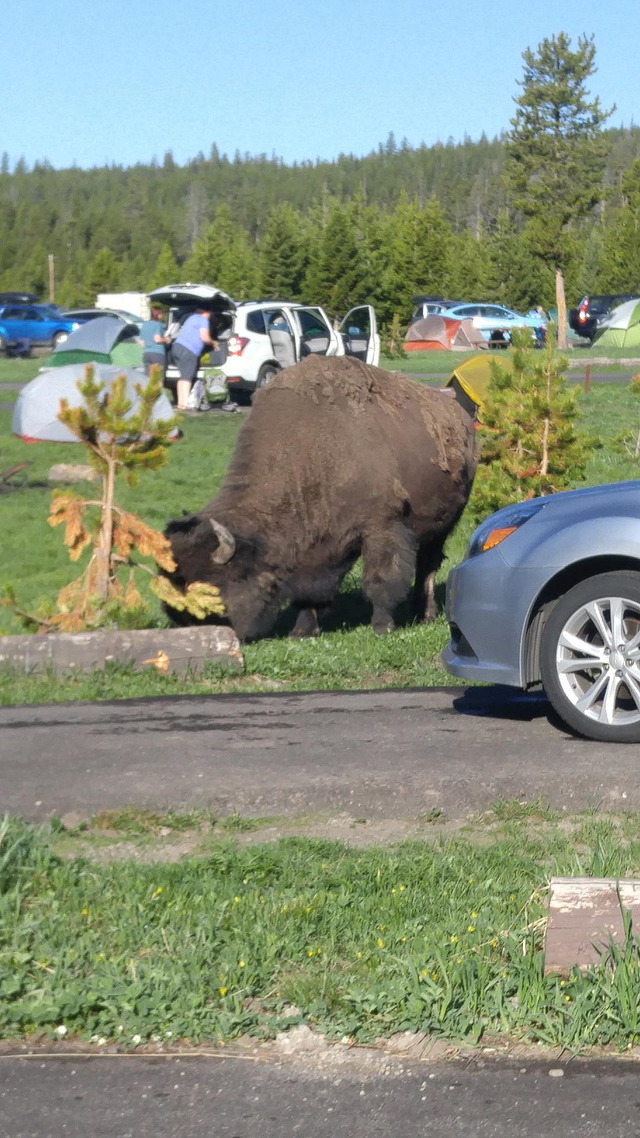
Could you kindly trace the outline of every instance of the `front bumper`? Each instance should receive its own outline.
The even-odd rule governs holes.
[[[442,662],[447,671],[459,678],[518,687],[523,687],[522,648],[530,610],[540,586],[540,572],[531,569],[514,568],[506,564],[498,547],[463,562],[451,571],[447,583],[446,615],[450,626],[451,639],[442,654]]]

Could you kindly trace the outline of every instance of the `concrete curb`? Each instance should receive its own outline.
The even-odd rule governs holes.
[[[58,674],[73,671],[83,672],[103,668],[107,660],[131,665],[138,671],[148,667],[154,668],[161,674],[199,673],[206,662],[212,661],[232,670],[242,668],[244,662],[238,639],[230,627],[213,625],[197,627],[119,631],[98,631],[82,633],[53,633],[41,635],[21,635],[0,637],[0,666],[23,672],[38,673],[51,670]]]

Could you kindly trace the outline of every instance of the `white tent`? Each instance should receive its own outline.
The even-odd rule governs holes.
[[[79,442],[75,435],[57,418],[62,398],[66,398],[71,407],[82,405],[82,398],[76,384],[85,377],[85,364],[71,364],[42,371],[21,391],[15,405],[12,422],[12,433],[28,441]],[[140,401],[133,384],[146,382],[144,374],[136,369],[97,363],[94,367],[95,379],[110,387],[116,377],[124,373],[127,380],[127,395],[132,405],[131,414],[135,413]],[[163,392],[156,402],[153,414],[154,422],[171,419],[174,412],[168,396]]]

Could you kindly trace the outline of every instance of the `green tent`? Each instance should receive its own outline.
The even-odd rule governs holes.
[[[597,330],[592,343],[593,347],[607,347],[640,348],[640,299],[634,298],[619,305],[602,321]]]
[[[47,367],[59,367],[71,364],[100,363],[112,364],[123,367],[142,367],[143,349],[137,338],[139,334],[137,327],[113,316],[105,316],[89,321],[70,334],[67,339],[57,346],[47,363]]]

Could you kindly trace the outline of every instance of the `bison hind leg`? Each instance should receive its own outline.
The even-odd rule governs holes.
[[[382,531],[366,538],[363,544],[363,589],[373,607],[372,626],[377,633],[385,634],[395,628],[394,614],[398,606],[409,594],[416,567],[416,544],[414,535],[404,527],[396,526],[390,531]]]
[[[413,597],[414,618],[419,621],[430,622],[434,621],[438,614],[435,596],[435,581],[436,573],[443,559],[443,542],[420,547],[418,552]]]
[[[316,636],[320,634],[320,629],[317,610],[315,607],[300,607],[295,625],[291,631],[290,636],[297,638],[303,638]]]

